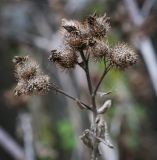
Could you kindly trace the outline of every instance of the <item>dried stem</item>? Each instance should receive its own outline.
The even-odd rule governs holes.
[[[97,158],[97,153],[98,155],[97,151],[98,147],[97,139],[94,137],[98,136],[96,134],[97,127],[96,120],[97,114],[97,110],[95,98],[95,95],[92,88],[91,78],[90,75],[88,63],[89,63],[89,59],[87,56],[87,60],[82,50],[80,52],[81,58],[82,56],[83,64],[84,64],[82,68],[84,69],[86,75],[87,81],[88,86],[91,99],[91,103],[93,115],[93,123],[92,125],[94,128],[93,144],[93,149],[91,158],[92,160],[96,160]]]
[[[81,104],[87,109],[92,110],[91,107],[90,107],[86,104],[77,98],[74,97],[68,94],[62,90],[58,88],[55,87],[54,89],[58,92],[67,97],[75,101],[75,102],[79,102]]]
[[[99,80],[97,85],[95,89],[93,91],[92,85],[89,69],[88,62],[89,64],[89,57],[86,58],[84,54],[83,50],[80,50],[80,54],[83,62],[81,63],[84,65],[78,65],[84,70],[86,75],[87,81],[88,86],[91,99],[91,103],[93,115],[93,123],[92,125],[94,130],[93,137],[93,148],[91,158],[91,160],[96,160],[98,155],[98,139],[95,137],[97,137],[96,132],[97,134],[97,127],[96,120],[97,116],[98,112],[97,114],[96,98],[96,94],[100,85],[102,82],[105,76],[108,72],[110,69],[111,65],[106,66],[106,62],[104,59],[105,65],[105,69],[102,75]]]
[[[81,51],[80,49],[80,54],[83,61],[83,65],[84,64],[82,68],[84,69],[86,76],[89,90],[90,94],[91,96],[92,94],[92,85],[90,76],[89,72],[88,59],[87,57],[87,60],[84,54],[82,49]]]
[[[104,71],[95,89],[93,93],[95,96],[97,92],[99,88],[99,87],[107,73],[109,72],[111,65],[109,63],[108,67],[105,67]]]

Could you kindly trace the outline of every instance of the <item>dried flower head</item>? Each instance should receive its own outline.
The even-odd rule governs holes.
[[[25,95],[25,93],[27,86],[27,82],[23,81],[25,80],[22,80],[18,81],[17,85],[14,90],[14,95],[17,96]]]
[[[133,49],[128,46],[128,45],[124,43],[121,43],[119,44],[114,47],[113,48],[111,54],[111,61],[114,67],[121,68],[119,69],[124,69],[130,66],[131,66],[136,63],[137,60],[137,56]]]
[[[79,33],[72,33],[68,35],[65,37],[66,44],[67,43],[70,47],[74,48],[79,49],[84,49],[86,46],[87,40],[83,38],[81,34]]]
[[[56,50],[52,50],[51,52],[51,56],[50,54],[49,59],[52,63],[53,62],[57,64],[63,68],[68,68],[66,69],[74,68],[77,62],[77,56],[73,49],[67,48],[64,49],[59,52]]]
[[[95,41],[90,42],[89,46],[90,46],[88,49],[88,53],[92,55],[92,57],[96,59],[96,60],[99,59],[103,58],[104,57],[109,54],[110,50],[108,45],[103,41],[97,40],[93,40]]]
[[[87,19],[87,22],[89,26],[90,30],[90,34],[94,37],[100,39],[104,38],[109,30],[110,29],[109,18],[110,17],[107,17],[105,13],[103,16],[99,17],[95,16],[97,15],[95,14],[91,16],[90,15]]]
[[[26,80],[30,79],[35,76],[39,74],[40,74],[41,70],[40,72],[39,66],[34,59],[33,59],[28,56],[15,56],[13,60],[13,61],[15,64],[15,74],[17,78],[18,79],[22,79]]]
[[[45,75],[42,75],[38,76],[34,78],[29,80],[27,86],[25,93],[25,94],[30,95],[41,95],[45,94],[51,89],[51,85],[49,76]]]
[[[69,21],[65,19],[63,19],[62,22],[62,27],[67,31],[65,32],[64,33],[64,40],[67,45],[73,48],[77,49],[81,49],[85,48],[87,43],[88,38],[87,34],[88,36],[88,30],[87,26],[88,27],[86,23],[81,23],[83,22],[69,20]]]

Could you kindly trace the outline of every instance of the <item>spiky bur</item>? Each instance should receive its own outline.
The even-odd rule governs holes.
[[[40,70],[39,66],[36,61],[28,56],[23,57],[21,56],[15,56],[13,60],[13,62],[15,65],[15,74],[18,80],[19,79],[28,80],[37,75],[41,74],[41,70]]]
[[[89,31],[90,29],[89,33],[94,37],[99,39],[103,39],[107,34],[108,30],[109,32],[110,26],[109,21],[109,17],[107,17],[105,13],[103,16],[99,17],[98,18],[96,14],[92,14],[94,15],[88,17],[87,20],[87,22],[89,26]]]
[[[65,69],[63,68],[71,69],[69,68],[74,68],[77,63],[77,56],[74,51],[75,50],[68,48],[66,48],[60,51],[54,50],[51,51],[51,55],[49,57],[49,61],[53,62],[57,64],[62,68]]]
[[[14,93],[16,96],[27,95],[37,95],[42,94],[40,95],[47,93],[50,89],[52,84],[50,82],[49,76],[43,74],[36,61],[32,58],[28,56],[16,56],[13,58],[13,62],[15,65],[15,75],[17,79],[17,85],[15,88]]]
[[[18,80],[17,84],[14,90],[14,95],[17,96],[26,95],[27,84],[26,81],[22,80]]]
[[[91,54],[91,58],[93,58],[97,60],[97,59],[101,59],[100,60],[104,57],[105,57],[110,53],[110,49],[108,45],[103,41],[95,39],[95,41],[94,39],[91,43],[90,41],[89,47],[87,51],[88,54]]]
[[[124,69],[129,67],[130,66],[134,65],[137,61],[137,56],[133,49],[129,47],[126,43],[120,43],[115,46],[113,48],[111,52],[110,58],[111,56],[111,62],[113,66],[120,69]]]
[[[40,76],[34,77],[35,78],[29,80],[27,85],[26,92],[27,95],[41,95],[46,93],[50,90],[51,86],[50,80],[49,76],[45,75],[38,75]]]
[[[63,19],[62,22],[61,26],[65,29],[64,36],[63,35],[64,39],[63,37],[65,44],[66,44],[71,47],[77,49],[81,49],[86,48],[88,41],[88,26],[84,23],[77,21],[73,21],[71,20],[69,21],[65,19]]]

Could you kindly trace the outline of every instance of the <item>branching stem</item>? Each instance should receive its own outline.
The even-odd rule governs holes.
[[[75,101],[75,102],[79,102],[81,104],[86,108],[90,110],[92,110],[91,107],[90,107],[86,104],[77,98],[74,97],[68,94],[62,90],[58,88],[55,87],[54,89],[59,93],[60,93],[65,96]]]
[[[94,130],[93,135],[93,149],[92,153],[91,160],[97,160],[98,152],[97,154],[98,150],[98,139],[96,138],[97,136],[97,127],[96,120],[97,116],[98,112],[97,114],[96,98],[96,94],[99,88],[99,87],[103,80],[105,76],[108,72],[109,71],[111,66],[109,63],[108,67],[104,58],[105,67],[104,71],[98,82],[98,83],[93,91],[92,83],[89,70],[89,55],[86,57],[84,54],[83,50],[80,50],[80,54],[82,59],[82,61],[81,65],[79,65],[84,71],[86,75],[87,81],[89,92],[91,99],[91,106],[93,107],[91,107],[93,114],[93,123],[92,125]]]

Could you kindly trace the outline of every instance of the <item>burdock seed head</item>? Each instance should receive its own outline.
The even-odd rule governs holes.
[[[40,72],[39,66],[36,61],[32,58],[31,58],[28,56],[16,56],[13,58],[13,62],[15,65],[15,74],[18,80],[19,79],[28,80],[35,76],[38,76],[36,75],[40,74],[41,70]]]
[[[19,80],[16,87],[15,87],[14,91],[14,95],[17,96],[25,95],[25,94],[27,87],[27,82],[26,82],[23,80]]]
[[[66,69],[74,68],[77,63],[77,56],[74,50],[69,48],[65,48],[60,51],[54,50],[51,51],[51,56],[50,54],[49,59],[50,61],[55,63],[59,65],[61,68]]]
[[[72,33],[68,35],[65,37],[65,40],[66,44],[75,49],[84,49],[86,47],[87,41],[80,33]]]
[[[114,47],[113,48],[111,52],[111,62],[115,68],[116,67],[122,69],[129,68],[127,67],[131,66],[136,63],[137,59],[137,56],[133,49],[128,46],[128,45],[124,43],[119,43],[121,44],[118,44]]]
[[[90,34],[94,37],[100,39],[104,38],[107,34],[108,30],[109,32],[110,26],[109,21],[109,17],[107,17],[105,13],[103,16],[99,17],[95,16],[97,15],[95,14],[91,16],[90,15],[87,19],[87,22],[89,26],[90,30]]]
[[[51,85],[49,76],[45,75],[41,75],[39,76],[38,76],[34,78],[29,80],[27,86],[25,93],[27,95],[41,95],[45,94],[51,89]]]
[[[97,60],[101,59],[102,58],[107,56],[105,55],[108,55],[110,51],[109,46],[104,41],[96,40],[96,39],[91,43],[89,44],[90,48],[89,46],[88,53],[92,55],[91,57]]]
[[[84,49],[86,47],[87,43],[88,35],[87,37],[88,32],[88,28],[87,24],[77,21],[63,19],[62,22],[62,26],[66,32],[63,32],[64,36],[64,41],[66,45],[71,47],[75,49]]]

